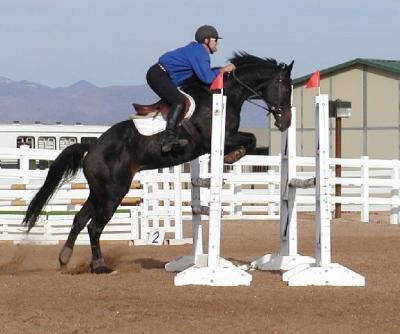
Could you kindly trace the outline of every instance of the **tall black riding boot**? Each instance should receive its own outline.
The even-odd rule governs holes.
[[[171,106],[171,109],[168,115],[168,117],[166,129],[161,139],[161,148],[162,152],[168,152],[174,149],[180,149],[184,147],[188,144],[188,139],[178,139],[176,132],[176,125],[181,114],[184,108],[182,104],[176,104]]]

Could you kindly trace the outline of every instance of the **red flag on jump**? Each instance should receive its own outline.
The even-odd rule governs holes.
[[[223,87],[223,74],[224,73],[220,72],[219,73],[211,84],[209,88],[211,90],[221,90]]]
[[[317,70],[311,76],[307,83],[306,88],[311,88],[320,87],[320,72],[321,71]]]

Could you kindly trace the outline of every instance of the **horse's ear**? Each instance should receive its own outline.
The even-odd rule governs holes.
[[[292,61],[288,66],[288,70],[290,70],[291,71],[294,64],[294,60],[292,60]]]

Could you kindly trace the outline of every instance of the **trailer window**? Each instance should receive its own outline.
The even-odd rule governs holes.
[[[17,139],[17,148],[18,148],[23,145],[26,145],[30,147],[28,148],[34,148],[35,146],[35,138],[31,136],[18,136]]]
[[[52,150],[56,149],[56,138],[54,137],[39,137],[38,140],[38,148],[41,149],[48,149]]]
[[[77,142],[77,138],[75,137],[60,137],[59,142],[59,149],[62,150],[67,147],[73,144],[76,144]]]

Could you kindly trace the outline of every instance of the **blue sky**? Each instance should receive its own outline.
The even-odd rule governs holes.
[[[219,46],[219,52],[212,56],[212,66],[219,66],[225,64],[234,51],[243,50],[261,57],[271,57],[287,63],[294,59],[295,65],[292,77],[297,77],[356,58],[400,59],[400,44],[397,37],[400,30],[400,0],[385,0],[370,2],[359,0],[282,0],[276,1],[256,0],[201,0],[147,0],[143,1],[121,0],[0,0],[0,75],[15,80],[30,80],[54,87],[70,85],[82,79],[87,80],[99,86],[120,85],[139,85],[145,83],[145,74],[149,66],[155,62],[162,53],[190,42],[197,27],[203,24],[214,24],[224,38]]]

